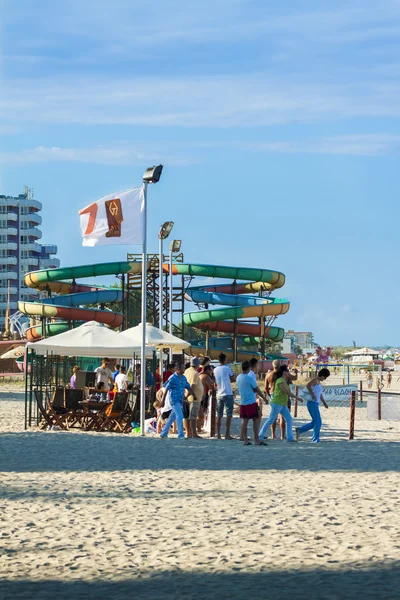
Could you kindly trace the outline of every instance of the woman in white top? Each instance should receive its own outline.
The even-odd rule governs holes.
[[[115,379],[115,383],[117,387],[118,392],[126,391],[128,384],[128,379],[126,373],[126,369],[123,365],[122,367],[121,365],[119,374],[117,375]]]
[[[316,378],[311,379],[307,385],[307,389],[311,397],[311,399],[307,401],[307,408],[310,414],[312,421],[295,429],[297,440],[300,436],[300,434],[313,429],[312,443],[316,443],[320,442],[320,430],[322,425],[322,421],[319,409],[319,405],[321,401],[325,408],[329,408],[324,399],[322,393],[323,389],[321,382],[325,381],[330,375],[330,371],[326,368],[321,368]]]

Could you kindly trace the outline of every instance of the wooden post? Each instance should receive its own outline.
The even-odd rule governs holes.
[[[378,410],[378,420],[381,420],[382,418],[382,410],[381,393],[381,389],[379,386],[377,394]]]
[[[363,400],[363,383],[364,382],[360,381],[359,386],[359,399],[361,403]]]
[[[354,428],[355,418],[356,396],[356,392],[352,390],[351,394],[350,403],[350,423],[349,436],[349,440],[353,440],[354,438]]]
[[[206,331],[205,349],[206,356],[210,355],[209,354],[209,330]]]
[[[209,404],[210,418],[210,437],[215,437],[216,431],[216,390],[212,390]]]
[[[298,387],[296,384],[295,388],[295,392],[294,409],[294,417],[297,417],[298,405]]]

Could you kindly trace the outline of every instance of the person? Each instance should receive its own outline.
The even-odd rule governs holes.
[[[70,379],[70,385],[71,389],[75,389],[76,387],[76,374],[80,369],[78,365],[75,365],[72,370],[72,375]]]
[[[121,365],[119,373],[116,377],[115,379],[115,383],[117,387],[117,391],[120,392],[125,391],[127,390],[128,382],[128,378],[126,374],[126,367]]]
[[[165,384],[162,399],[162,405],[164,405],[168,393],[168,400],[171,406],[171,412],[161,432],[160,437],[163,438],[167,438],[172,423],[177,422],[178,434],[178,439],[185,439],[183,428],[183,415],[182,408],[185,390],[188,390],[193,396],[195,401],[197,400],[195,392],[187,380],[184,374],[184,364],[176,362],[174,366],[174,371],[175,371]]]
[[[209,403],[209,392],[215,390],[216,386],[215,381],[213,375],[213,368],[210,364],[202,365],[202,370],[200,374],[200,379],[203,386],[203,396],[200,405],[199,414],[197,420],[197,433],[205,432],[203,430],[206,414],[207,415]]]
[[[242,419],[241,430],[241,441],[242,439],[245,445],[251,445],[251,442],[248,440],[247,435],[248,421],[253,419],[253,424],[254,440],[256,445],[266,445],[263,441],[259,440],[259,409],[256,400],[256,393],[267,403],[268,401],[255,382],[254,384],[255,377],[250,374],[251,370],[249,361],[244,361],[242,364],[242,372],[237,379],[237,384],[240,396],[240,418]]]
[[[116,378],[119,374],[120,372],[120,368],[121,368],[119,364],[116,364],[115,366],[115,370],[112,375],[112,378],[115,383]]]
[[[250,369],[248,374],[251,378],[253,382],[253,386],[254,388],[258,387],[257,379],[258,365],[258,359],[254,357],[249,360]],[[262,418],[263,410],[263,401],[264,395],[261,396],[257,393],[255,397],[258,407],[258,427],[260,428]]]
[[[96,382],[95,391],[89,396],[89,400],[96,401],[101,401],[105,402],[109,400],[109,395],[106,390],[106,388],[103,381]]]
[[[392,374],[391,371],[388,371],[387,376],[386,383],[386,387],[389,388],[391,387],[392,378]]]
[[[200,435],[197,434],[196,422],[199,412],[201,401],[203,397],[204,389],[200,376],[197,369],[200,365],[200,359],[197,357],[192,357],[190,361],[190,366],[185,370],[184,375],[194,391],[196,399],[195,400],[193,394],[188,394],[186,399],[189,406],[189,413],[185,423],[187,434],[187,438],[195,438],[202,439]]]
[[[371,371],[367,371],[366,380],[367,378],[367,385],[368,389],[371,389],[373,384],[373,377]]]
[[[273,366],[273,371],[269,371],[266,376],[265,381],[265,391],[268,396],[272,399],[274,390],[275,380],[275,376],[277,372],[281,365],[281,361],[279,359],[275,359],[272,364]],[[286,435],[286,426],[284,418],[279,414],[279,424],[281,432],[281,439],[285,439]],[[271,427],[272,439],[277,439],[276,433],[276,429],[278,420],[278,419],[273,423]],[[294,375],[289,374],[289,383],[297,379],[297,369]],[[290,400],[288,400],[288,404],[289,412],[291,407]]]
[[[108,358],[103,358],[101,367],[97,367],[94,371],[96,375],[96,384],[102,381],[106,390],[109,385],[109,383],[113,384],[113,374],[109,366],[109,362],[110,362]]]
[[[230,434],[230,430],[233,413],[234,403],[232,384],[235,380],[235,376],[233,371],[226,363],[227,357],[222,351],[219,355],[219,366],[214,369],[214,375],[217,385],[217,438],[221,440],[221,426],[225,407],[226,413],[226,426],[225,439],[230,440],[234,439]]]
[[[290,374],[286,365],[282,365],[274,374],[273,386],[274,386],[270,404],[271,406],[271,411],[269,417],[261,428],[259,434],[259,439],[263,440],[267,430],[276,419],[279,414],[281,413],[286,422],[287,430],[287,442],[294,442],[292,427],[292,418],[287,405],[289,397],[295,398],[295,396],[291,391],[288,382]]]
[[[323,397],[322,393],[323,389],[321,383],[327,379],[330,375],[330,372],[328,368],[322,368],[318,373],[317,377],[313,378],[306,386],[308,391],[311,396],[311,399],[307,401],[307,408],[312,420],[308,423],[300,427],[296,428],[296,437],[299,438],[301,434],[313,428],[313,433],[312,442],[316,443],[320,442],[320,431],[322,424],[319,407],[319,404],[322,403],[327,410],[328,406]]]

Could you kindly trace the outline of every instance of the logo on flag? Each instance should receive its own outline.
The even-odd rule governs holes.
[[[144,212],[144,197],[143,188],[141,187],[104,197],[79,211],[83,245],[91,247],[100,245],[115,244],[143,244],[144,222],[143,216]]]

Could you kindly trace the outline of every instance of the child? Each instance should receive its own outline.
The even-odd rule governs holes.
[[[330,375],[330,371],[326,368],[322,368],[318,373],[317,377],[313,378],[307,385],[307,389],[311,396],[311,399],[307,401],[307,408],[312,419],[312,421],[296,429],[296,437],[299,438],[301,433],[313,429],[312,443],[316,443],[320,442],[320,431],[322,424],[319,408],[319,404],[322,403],[327,410],[328,406],[323,397],[322,393],[323,389],[321,383],[327,379]]]
[[[253,426],[255,445],[267,445],[262,441],[260,441],[258,436],[259,428],[259,408],[256,399],[256,392],[267,404],[267,399],[261,391],[258,386],[254,384],[253,378],[249,375],[250,367],[249,361],[244,361],[242,364],[242,372],[237,379],[237,384],[240,396],[240,416],[242,420],[241,431],[241,440],[243,440],[245,445],[251,445],[251,442],[248,440],[247,435],[248,420],[253,420]]]

